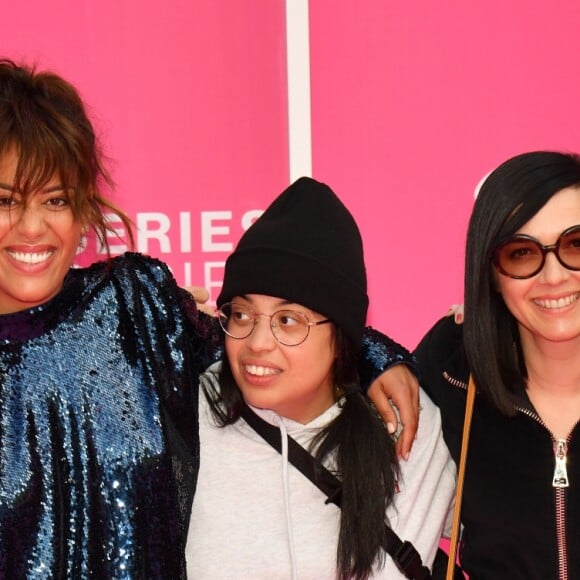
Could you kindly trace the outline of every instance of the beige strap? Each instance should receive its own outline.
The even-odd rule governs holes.
[[[468,385],[466,405],[460,459],[457,481],[456,490],[454,513],[452,525],[452,530],[449,548],[449,557],[446,576],[446,580],[453,580],[458,539],[459,535],[461,507],[465,471],[472,413],[476,387],[472,376],[470,373]]]

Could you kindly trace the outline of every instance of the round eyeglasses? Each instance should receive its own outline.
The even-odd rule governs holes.
[[[271,331],[278,342],[286,346],[296,346],[304,342],[308,336],[311,327],[329,323],[329,319],[311,322],[304,313],[285,309],[279,310],[270,315],[262,313],[255,312],[248,307],[237,303],[225,303],[217,312],[220,325],[226,334],[235,339],[245,339],[251,334],[258,321],[259,317],[269,318]]]
[[[575,225],[562,232],[555,244],[543,245],[535,238],[522,234],[513,236],[496,247],[493,253],[493,262],[500,273],[516,279],[526,279],[534,276],[540,272],[544,265],[547,253],[553,252],[561,265],[570,270],[580,270],[580,225]]]

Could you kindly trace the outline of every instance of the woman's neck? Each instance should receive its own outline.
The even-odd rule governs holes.
[[[555,437],[561,439],[565,439],[580,418],[580,341],[557,342],[540,340],[524,331],[521,335],[522,341],[522,349],[528,375],[527,386],[527,394],[539,415]]]

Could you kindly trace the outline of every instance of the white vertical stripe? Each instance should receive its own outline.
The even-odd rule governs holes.
[[[291,182],[301,176],[312,176],[312,170],[310,75],[309,18],[308,0],[286,0],[287,73],[288,97],[289,155],[290,177]]]

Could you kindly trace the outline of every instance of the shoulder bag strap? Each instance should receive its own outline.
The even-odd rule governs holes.
[[[341,509],[342,495],[342,486],[340,480],[327,469],[291,437],[288,436],[288,460],[319,489],[327,496],[326,503],[333,503]],[[399,568],[410,580],[427,580],[431,578],[430,572],[422,563],[420,555],[411,543],[407,541],[403,542],[393,530],[385,524],[386,544],[385,548],[387,552],[393,559]],[[280,453],[282,452],[281,435],[279,430],[261,418],[244,402],[240,416],[268,443]]]
[[[470,373],[468,384],[466,405],[462,438],[461,450],[456,489],[455,503],[449,551],[449,556],[447,569],[446,580],[452,580],[454,576],[454,569],[456,558],[457,545],[459,536],[461,508],[468,447],[470,430],[476,387],[472,376]]]

